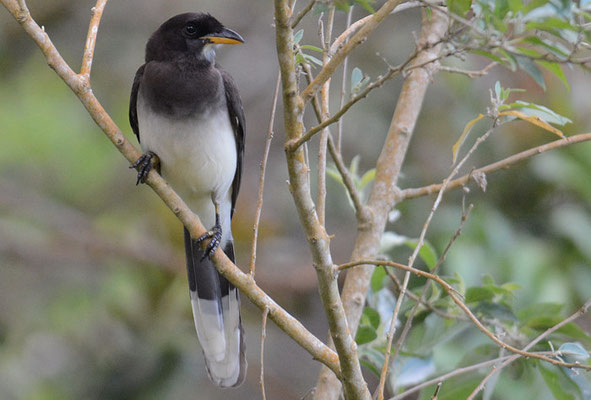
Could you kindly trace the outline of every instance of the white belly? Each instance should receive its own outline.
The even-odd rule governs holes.
[[[236,171],[237,158],[236,143],[228,112],[225,107],[215,112],[211,112],[198,118],[189,118],[177,121],[165,116],[149,112],[142,96],[138,96],[137,112],[142,151],[152,151],[160,157],[162,175],[187,204],[200,218],[207,229],[211,228],[215,222],[215,209],[213,203],[214,199],[221,205],[222,231],[230,232],[231,187]]]

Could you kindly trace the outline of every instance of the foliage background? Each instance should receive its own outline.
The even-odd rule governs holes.
[[[219,398],[220,390],[208,382],[194,331],[187,294],[180,224],[148,188],[134,186],[134,175],[57,76],[47,68],[40,52],[4,10],[0,11],[0,305],[0,396],[4,399],[104,399]],[[591,295],[591,143],[549,153],[489,176],[486,194],[474,186],[466,199],[476,205],[462,236],[457,240],[444,266],[445,276],[459,272],[467,286],[479,285],[487,273],[499,283],[514,282],[521,286],[512,301],[518,310],[536,302],[564,303],[563,316],[571,312]],[[271,7],[265,2],[127,0],[108,4],[100,28],[92,77],[94,91],[118,124],[131,136],[127,118],[127,102],[133,75],[143,59],[143,48],[150,33],[167,17],[190,10],[206,10],[246,37],[247,45],[219,50],[218,60],[238,81],[245,107],[248,125],[245,173],[234,224],[239,266],[248,262],[260,160],[277,70]],[[462,76],[440,73],[430,88],[403,172],[401,187],[416,187],[442,180],[449,173],[452,146],[465,124],[489,104],[489,90],[498,79],[504,86],[528,89],[515,97],[545,105],[574,120],[565,130],[566,134],[590,131],[589,76],[577,71],[566,71],[572,85],[568,91],[556,78],[547,76],[547,90],[543,92],[529,76],[495,67],[489,75],[474,81]],[[278,122],[269,164],[257,267],[257,282],[322,339],[327,329],[316,288],[315,276],[287,188],[281,126]],[[300,399],[313,387],[320,365],[270,323],[265,352],[267,394],[271,398]],[[394,80],[362,102],[345,119],[344,156],[360,156],[360,170],[371,168],[389,123],[401,81]],[[45,28],[68,62],[78,66],[93,1],[29,0],[32,14]],[[393,64],[403,61],[414,46],[413,32],[420,26],[417,10],[390,17],[349,60],[373,78],[386,68],[381,56]],[[499,128],[470,161],[468,167],[481,165],[555,138],[522,122]],[[341,186],[330,181],[327,218],[336,263],[348,260],[354,236],[354,217]],[[260,313],[245,300],[243,307],[250,368],[246,383],[239,389],[223,391],[224,398],[258,398]],[[448,193],[427,237],[440,253],[459,223],[462,192]],[[520,394],[542,399],[552,396],[536,375],[511,371],[493,398],[516,398]],[[417,236],[433,200],[424,198],[405,202],[388,230],[411,237]],[[485,342],[480,334],[461,334],[435,354],[437,368],[452,369],[468,352]],[[316,44],[316,17],[306,20],[304,43]],[[578,322],[588,333],[591,329],[588,316]],[[475,58],[468,61],[475,68],[483,67],[485,61]],[[395,259],[406,260],[405,250],[396,249]],[[337,24],[344,25],[344,13],[338,14]]]

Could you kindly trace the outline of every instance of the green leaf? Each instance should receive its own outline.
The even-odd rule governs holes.
[[[363,190],[367,184],[371,183],[375,178],[376,174],[376,169],[374,168],[365,172],[361,179],[358,189]]]
[[[427,266],[429,270],[433,270],[437,262],[438,257],[434,248],[429,242],[425,240],[422,247],[419,251],[419,256]],[[409,239],[404,242],[405,245],[414,250],[418,243],[418,239]]]
[[[497,49],[501,54],[503,57],[503,64],[508,66],[512,72],[516,71],[517,67],[517,62],[512,54],[501,48]]]
[[[293,38],[293,42],[294,44],[298,44],[301,40],[303,37],[304,31],[305,30],[301,29],[294,34]]]
[[[356,67],[352,69],[351,78],[351,88],[353,88],[357,87],[363,78],[363,73],[361,69],[357,67]]]
[[[471,51],[474,54],[476,54],[490,59],[500,64],[504,64],[505,63],[503,59],[496,55],[490,52],[485,51],[476,49]]]
[[[531,36],[524,39],[522,41],[543,47],[549,50],[556,55],[564,58],[568,57],[569,50],[561,44],[556,42],[552,44],[545,40],[543,40],[536,36]]]
[[[565,343],[560,346],[558,350],[562,355],[569,362],[583,362],[589,359],[590,355],[583,346],[579,343]]]
[[[581,340],[589,346],[591,346],[591,337],[580,327],[574,323],[568,323],[557,330],[556,333],[562,334],[567,336],[572,339]]]
[[[559,78],[566,88],[568,90],[570,90],[570,87],[566,77],[562,69],[562,66],[558,63],[541,60],[535,62],[540,65],[546,69],[551,72],[557,77]]]
[[[546,92],[546,81],[544,80],[544,76],[540,70],[534,62],[530,59],[526,57],[515,57],[519,66],[520,70],[527,72],[528,75],[532,77],[535,82]]]
[[[452,164],[455,164],[460,149],[462,145],[465,141],[468,135],[471,131],[474,125],[481,120],[485,118],[484,114],[479,114],[478,116],[470,121],[466,124],[462,133],[459,138],[456,142],[452,147]],[[495,84],[495,90],[498,88]],[[499,84],[499,82],[496,83]],[[499,95],[496,96],[499,97]]]
[[[316,64],[316,65],[320,66],[324,65],[322,63],[322,61],[315,57],[307,54],[303,54],[303,57],[310,63]]]
[[[529,116],[536,116],[549,123],[560,125],[562,126],[573,121],[567,118],[544,106],[533,103],[529,103],[521,101],[517,101],[514,103],[509,104],[511,109],[519,109],[525,114]]]
[[[359,4],[362,7],[367,11],[372,14],[376,13],[374,9],[371,4],[372,3],[376,0],[355,0],[355,3]]]
[[[371,290],[375,293],[382,289],[384,279],[387,275],[385,270],[384,267],[376,267],[372,275],[370,285],[371,286]]]
[[[554,396],[558,400],[575,400],[583,397],[579,388],[569,377],[565,375],[563,371],[557,367],[553,366],[546,366],[540,362],[539,367],[540,373],[546,384]]]
[[[453,13],[459,15],[463,17],[470,9],[472,4],[472,0],[446,0],[446,3],[449,10]]]
[[[381,369],[385,359],[384,353],[370,346],[363,346],[359,348],[359,353],[360,361],[368,368],[379,378]]]
[[[489,288],[481,287],[471,287],[466,290],[465,303],[470,303],[484,301],[489,301],[493,299],[495,294]]]
[[[380,315],[378,311],[370,307],[365,307],[362,314],[361,321],[362,325],[367,325],[372,327],[376,330],[379,328],[380,324]]]
[[[359,327],[357,332],[356,339],[355,339],[358,345],[366,344],[367,343],[371,342],[377,338],[377,334],[375,329],[374,328],[370,326],[365,325]]]
[[[509,9],[514,13],[515,13],[523,9],[523,1],[521,0],[508,0]]]
[[[323,50],[320,48],[315,46],[309,45],[303,45],[302,44],[301,49],[306,50],[310,50],[318,52],[323,53]]]

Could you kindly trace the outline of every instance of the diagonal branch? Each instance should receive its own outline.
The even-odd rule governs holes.
[[[545,152],[574,144],[591,140],[591,133],[582,133],[535,147],[526,150],[489,165],[476,169],[465,175],[449,182],[445,189],[448,190],[460,187],[467,184],[470,178],[478,174],[485,174],[499,170],[508,168],[512,165],[534,156]],[[398,196],[398,201],[415,198],[436,193],[443,189],[443,184],[433,184],[419,188],[410,188],[402,190]]]
[[[322,69],[308,87],[302,92],[301,97],[304,102],[308,102],[316,93],[325,82],[332,76],[339,65],[343,62],[347,55],[351,53],[355,48],[367,40],[367,38],[393,10],[399,4],[404,0],[388,0],[380,9],[376,11],[351,39],[338,50],[331,59]]]
[[[42,51],[49,65],[75,94],[87,110],[93,119],[110,140],[131,164],[141,156],[137,150],[126,138],[94,95],[87,81],[75,73],[65,61],[42,28],[34,21],[26,8],[20,8],[25,4],[23,0],[20,4],[13,0],[0,0],[1,4],[8,10]],[[340,368],[338,355],[304,327],[301,323],[282,308],[257,285],[251,275],[243,273],[239,268],[228,259],[223,252],[218,250],[214,255],[213,259],[218,270],[261,310],[269,309],[269,318],[275,322],[279,328],[283,330],[314,357],[340,376]],[[185,203],[155,171],[151,171],[146,182],[172,211],[187,228],[193,237],[197,237],[206,232],[198,217],[192,213]]]

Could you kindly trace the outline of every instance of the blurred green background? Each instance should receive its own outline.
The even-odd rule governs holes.
[[[181,225],[148,188],[134,185],[135,175],[71,93],[47,65],[38,49],[4,9],[0,9],[0,399],[243,399],[258,398],[260,312],[244,299],[243,316],[246,325],[249,372],[243,387],[221,391],[207,379],[190,312],[184,267]],[[564,302],[566,315],[591,296],[591,142],[537,157],[489,176],[487,193],[473,186],[466,199],[476,205],[462,236],[453,247],[444,266],[445,274],[459,273],[468,285],[478,285],[485,273],[499,281],[520,283],[515,300],[519,309],[535,302]],[[220,49],[217,59],[239,84],[247,118],[247,141],[243,182],[234,221],[238,266],[248,265],[260,163],[277,71],[271,3],[267,2],[128,0],[108,3],[100,28],[92,73],[93,90],[106,109],[135,144],[127,119],[128,96],[135,71],[143,61],[143,50],[148,37],[165,19],[184,11],[208,11],[246,39],[246,45]],[[528,89],[515,98],[545,105],[574,120],[564,131],[569,134],[591,131],[590,77],[574,70],[567,71],[572,87],[567,91],[556,78],[548,76],[548,90],[543,92],[530,77],[497,67],[487,76],[474,81],[459,75],[439,74],[429,90],[400,181],[401,187],[416,187],[440,181],[450,172],[451,148],[467,121],[484,111],[490,100],[489,90],[498,79],[505,86]],[[259,285],[323,340],[327,329],[316,288],[315,274],[285,180],[282,120],[278,120],[269,162],[256,274]],[[362,171],[373,167],[386,133],[401,84],[399,77],[358,105],[345,117],[343,154],[347,161],[360,154]],[[269,322],[265,353],[265,381],[270,399],[301,399],[313,387],[320,365]],[[74,69],[79,68],[92,1],[28,0],[30,11]],[[381,57],[393,64],[403,61],[414,46],[413,32],[419,30],[419,14],[416,10],[389,18],[349,61],[374,78],[387,68]],[[499,128],[466,165],[467,170],[556,138],[523,122]],[[355,236],[354,217],[341,186],[329,180],[327,220],[335,262],[347,262]],[[427,236],[440,253],[459,224],[462,192],[448,194]],[[423,198],[400,204],[401,215],[387,230],[416,238],[434,198]],[[303,43],[317,45],[317,15],[305,19]],[[464,67],[481,68],[485,61],[470,58]],[[344,27],[345,14],[337,13],[336,29]],[[591,321],[587,316],[578,323],[589,332]],[[399,260],[404,263],[408,254],[400,251]],[[332,83],[340,88],[340,72]],[[367,12],[358,9],[353,16],[360,17]],[[332,109],[338,106],[337,88]],[[541,388],[537,398],[548,396]],[[315,124],[310,113],[307,125]]]

